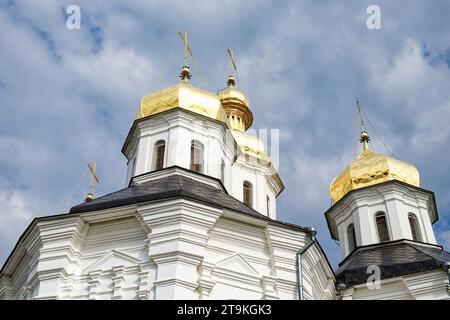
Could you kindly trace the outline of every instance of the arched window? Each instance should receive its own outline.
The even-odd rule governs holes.
[[[266,208],[267,216],[270,216],[270,199],[268,195],[266,197]]]
[[[244,181],[243,184],[243,201],[247,206],[252,207],[253,201],[253,188],[251,183],[247,181]]]
[[[154,159],[153,166],[154,170],[159,170],[163,168],[164,166],[165,145],[165,141],[163,140],[158,140],[155,144],[154,148],[154,152],[153,159]]]
[[[421,243],[422,239],[419,224],[416,215],[409,213],[408,216],[410,226],[413,240],[416,241],[420,241]]]
[[[356,237],[354,225],[352,222],[347,228],[347,233],[349,249],[349,252],[352,252],[356,247],[357,246],[356,241]]]
[[[204,148],[202,143],[196,140],[192,140],[191,143],[191,160],[190,169],[194,171],[202,173],[203,171],[203,158]]]
[[[375,216],[377,230],[380,242],[384,242],[390,240],[387,223],[386,216],[384,212],[378,212]]]

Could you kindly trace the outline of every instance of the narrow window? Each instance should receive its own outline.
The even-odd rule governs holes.
[[[225,163],[223,159],[221,161],[221,169],[220,167],[221,173],[221,179],[222,183],[224,183],[225,171]]]
[[[354,225],[352,222],[347,228],[347,233],[349,248],[349,252],[351,252],[355,249],[357,245],[356,242],[356,238]]]
[[[251,182],[245,181],[243,183],[243,197],[244,201],[243,201],[247,206],[252,207],[253,199],[253,190]]]
[[[408,216],[410,226],[413,240],[416,241],[420,241],[421,243],[422,239],[419,224],[416,215],[409,213]]]
[[[266,197],[266,209],[267,215],[269,218],[270,214],[270,199],[268,195]]]
[[[391,240],[389,236],[387,224],[386,217],[385,213],[381,212],[379,212],[375,215],[377,230],[380,242],[383,242]]]
[[[131,177],[135,176],[136,172],[135,174],[136,164],[136,157],[134,157],[132,162],[131,173]]]
[[[203,158],[204,148],[202,143],[196,140],[192,140],[191,145],[191,160],[190,169],[194,171],[202,173],[203,171]]]
[[[154,148],[154,166],[153,164],[154,170],[159,170],[163,168],[164,166],[165,143],[165,141],[164,140],[160,140],[156,142]]]

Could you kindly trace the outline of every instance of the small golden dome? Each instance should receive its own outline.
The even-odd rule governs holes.
[[[253,115],[249,107],[249,103],[248,99],[244,93],[240,90],[235,87],[235,81],[233,76],[229,76],[227,83],[228,87],[218,92],[218,96],[222,104],[225,111],[230,122],[231,127],[236,130],[244,131],[248,129],[251,125],[253,121]]]
[[[142,98],[139,110],[136,119],[142,118],[147,116],[156,114],[171,109],[179,107],[208,117],[222,122],[227,123],[227,117],[220,101],[216,94],[207,91],[193,86],[186,82],[181,82],[167,88],[147,94]]]
[[[191,78],[190,70],[188,66],[183,66],[181,70],[180,77],[182,81],[187,82],[188,82],[189,78],[190,80]]]
[[[88,193],[86,197],[85,198],[85,202],[91,202],[94,198],[93,194],[92,193]]]
[[[392,180],[398,180],[418,187],[420,179],[418,169],[411,164],[380,154],[375,153],[367,146],[370,139],[366,131],[362,131],[360,141],[363,145],[363,150],[358,159],[351,162],[338,177],[334,179],[330,186],[330,193],[334,202],[339,200],[352,190]]]

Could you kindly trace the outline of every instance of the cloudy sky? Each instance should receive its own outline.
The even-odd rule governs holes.
[[[83,176],[87,161],[97,160],[101,183],[95,194],[106,194],[125,186],[126,161],[120,150],[143,94],[177,82],[182,59],[182,45],[177,35],[178,30],[187,30],[195,61],[192,83],[215,92],[223,87],[227,76],[226,48],[234,48],[241,87],[248,95],[255,118],[253,128],[280,129],[280,174],[287,188],[278,199],[278,217],[282,220],[318,228],[319,238],[333,265],[339,261],[338,246],[330,238],[323,213],[330,205],[329,184],[359,151],[357,140],[358,125],[354,100],[359,97],[373,126],[368,128],[376,151],[386,153],[390,150],[394,156],[417,165],[421,175],[421,186],[436,193],[440,220],[434,227],[440,243],[450,250],[450,22],[448,18],[450,3],[444,0],[426,1],[336,1],[224,1],[32,1],[0,0],[0,265],[4,262],[20,235],[34,217],[62,213],[81,201],[87,190],[87,178]],[[81,7],[81,30],[69,30],[66,26],[66,9],[71,3]],[[366,9],[373,3],[381,8],[381,30],[368,30]]]

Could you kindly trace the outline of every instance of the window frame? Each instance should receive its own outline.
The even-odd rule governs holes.
[[[131,169],[130,176],[131,178],[135,176],[136,174],[136,169],[137,159],[137,155],[134,155],[132,159]]]
[[[221,180],[224,185],[225,182],[225,162],[222,158],[221,160],[221,164],[220,171]]]
[[[389,229],[388,221],[386,213],[382,211],[379,211],[375,213],[374,217],[376,230],[377,232],[379,242],[387,242],[391,241],[391,237]],[[379,219],[382,218],[384,219],[384,223],[386,238],[386,240],[382,240],[382,235],[380,232],[379,224],[378,219]]]
[[[350,223],[347,227],[346,229],[347,235],[347,239],[349,251],[350,252],[354,251],[357,247],[356,233],[354,223]],[[351,232],[352,239],[350,239],[350,234]]]
[[[413,213],[408,213],[408,220],[413,241],[422,242],[423,240],[422,233],[420,227],[419,221],[417,215]]]
[[[191,140],[190,155],[190,170],[201,173],[204,173],[204,144],[198,140],[193,139],[195,140]],[[195,164],[196,158],[201,160],[200,162],[196,163]],[[197,151],[197,155],[196,157],[196,153]]]
[[[154,143],[153,154],[153,160],[152,169],[155,170],[160,170],[164,168],[165,164],[166,143],[164,139],[160,139]],[[159,150],[162,148],[162,161],[157,157],[161,155]],[[160,167],[159,168],[158,163],[160,163]]]
[[[253,207],[253,185],[250,181],[246,180],[244,180],[242,185],[243,187],[243,203],[250,207]],[[247,194],[246,192],[247,190]]]

